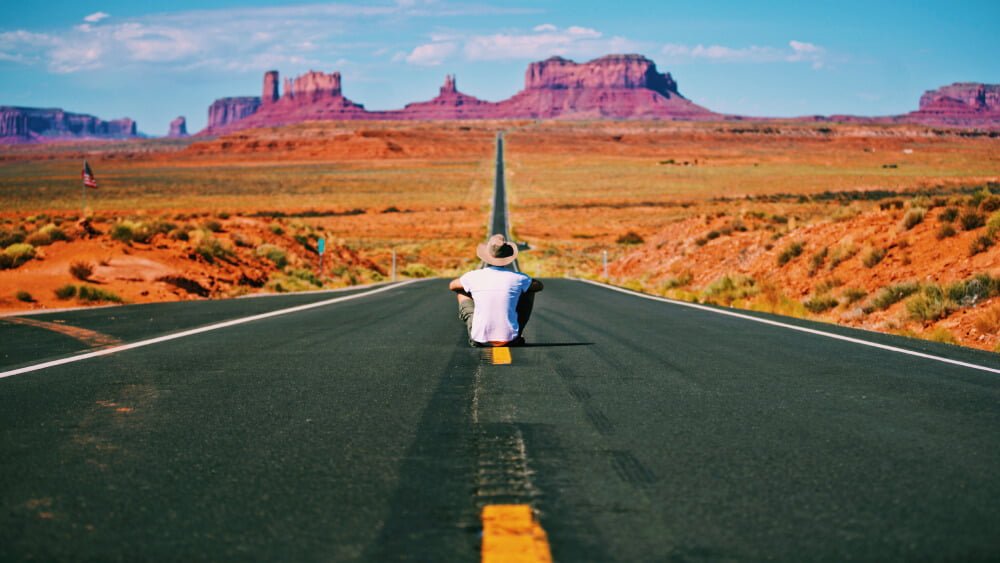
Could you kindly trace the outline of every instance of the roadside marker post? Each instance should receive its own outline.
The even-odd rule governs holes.
[[[396,249],[393,247],[392,252],[391,281],[395,283],[397,276],[396,277],[397,260]]]
[[[603,275],[604,279],[608,279],[608,254],[607,250],[603,250]]]
[[[317,249],[319,256],[319,274],[321,278],[323,274],[323,257],[325,249],[325,238],[319,238],[317,244]]]

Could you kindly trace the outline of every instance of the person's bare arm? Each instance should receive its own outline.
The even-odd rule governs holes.
[[[449,286],[449,290],[450,290],[462,295],[471,296],[465,289],[459,277],[450,281]]]
[[[536,279],[532,279],[532,281],[527,291],[530,292],[541,292],[544,288],[542,282]]]

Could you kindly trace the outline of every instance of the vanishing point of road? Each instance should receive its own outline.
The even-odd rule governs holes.
[[[995,354],[761,314],[673,303],[581,281],[553,279],[537,299],[525,346],[495,353],[470,348],[444,280],[423,280],[323,293],[78,310],[0,319],[0,561],[55,560],[475,561],[481,557],[486,507],[525,506],[538,528],[536,535],[556,561],[905,560],[997,560],[1000,556],[1000,363]],[[487,229],[508,228],[504,203]],[[498,146],[498,181],[502,183],[502,146]]]

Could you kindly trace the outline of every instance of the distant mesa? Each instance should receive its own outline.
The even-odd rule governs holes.
[[[183,116],[179,116],[170,122],[168,137],[173,138],[181,138],[189,136],[186,124],[186,118]]]
[[[40,108],[0,106],[0,144],[18,143],[70,139],[125,139],[138,137],[136,122],[128,118],[105,121],[91,115],[68,112],[58,108]]]
[[[954,83],[950,85],[926,92],[921,96],[918,110],[904,116],[909,121],[931,125],[956,126],[974,126],[1000,123],[1000,84],[964,83]]]
[[[455,75],[447,75],[437,97],[427,101],[410,103],[400,110],[368,111],[343,95],[340,72],[326,74],[314,71],[283,82],[283,94],[279,95],[279,72],[274,70],[265,72],[261,97],[223,98],[211,104],[207,128],[201,134],[212,134],[244,128],[279,125],[318,119],[353,120],[434,120],[523,118],[708,119],[720,119],[724,117],[688,100],[679,93],[676,81],[670,75],[658,72],[654,62],[640,55],[610,55],[583,64],[557,57],[530,64],[526,73],[524,89],[511,98],[498,102],[488,102],[458,91]]]

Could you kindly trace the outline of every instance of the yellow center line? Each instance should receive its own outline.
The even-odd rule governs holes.
[[[483,508],[481,515],[483,526],[483,534],[481,556],[482,563],[529,563],[551,563],[552,559],[546,533],[534,517],[531,507],[525,504],[516,505],[488,505]]]
[[[492,349],[492,355],[491,357],[493,365],[508,365],[512,363],[512,359],[509,347],[497,347]]]

